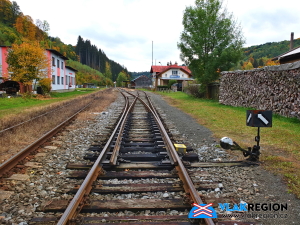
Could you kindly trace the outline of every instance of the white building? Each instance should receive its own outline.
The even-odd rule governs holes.
[[[169,80],[176,80],[178,84],[182,87],[183,82],[186,81],[190,81],[194,80],[192,76],[191,72],[187,66],[178,66],[178,63],[172,64],[171,63],[166,66],[151,66],[150,74],[151,73],[152,74],[153,84],[154,87],[160,86],[164,86],[168,85]]]
[[[75,89],[76,83],[75,77],[76,75],[77,70],[73,69],[72,67],[66,66],[66,60],[68,60],[68,58],[62,55],[62,54],[55,50],[51,49],[46,49],[47,58],[49,59],[51,63],[50,67],[48,71],[48,77],[52,79],[52,91],[57,91],[70,90]]]

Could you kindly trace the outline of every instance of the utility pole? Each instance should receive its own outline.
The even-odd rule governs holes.
[[[152,42],[152,67],[153,65],[153,40]]]

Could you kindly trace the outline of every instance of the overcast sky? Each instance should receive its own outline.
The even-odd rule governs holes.
[[[160,65],[166,65],[169,61],[181,63],[179,56],[180,53],[177,47],[179,40],[180,34],[183,29],[182,20],[183,13],[186,6],[194,5],[195,0],[53,0],[49,1],[33,0],[15,0],[24,14],[31,16],[34,21],[37,19],[46,20],[50,25],[50,35],[54,37],[58,37],[66,44],[76,45],[79,34],[84,39],[88,39],[95,45],[103,50],[109,58],[124,66],[131,72],[149,71],[152,64],[152,40],[153,42],[153,64]],[[295,38],[300,38],[300,25],[299,0],[288,0],[277,2],[273,0],[253,0],[249,1],[239,0],[224,0],[224,4],[229,12],[233,14],[236,20],[240,23],[246,42],[245,46],[249,46],[263,44],[267,42],[276,42],[290,39],[290,33],[295,32]]]

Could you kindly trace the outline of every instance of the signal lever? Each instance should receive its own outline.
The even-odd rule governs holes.
[[[252,161],[258,161],[259,159],[260,152],[259,139],[260,139],[259,135],[255,137],[256,142],[257,140],[257,145],[255,145],[251,148],[252,147],[248,147],[248,150],[246,150],[241,147],[235,142],[230,138],[226,137],[221,138],[220,140],[220,144],[223,149],[229,150],[239,150],[243,152],[244,157],[248,157],[249,156],[249,158],[247,158],[247,160]]]

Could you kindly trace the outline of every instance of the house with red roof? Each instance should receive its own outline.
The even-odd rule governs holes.
[[[151,66],[151,68],[150,72],[152,75],[153,86],[156,88],[158,86],[163,86],[168,85],[170,79],[171,80],[176,80],[179,85],[183,87],[185,81],[190,81],[194,80],[192,76],[191,72],[187,66],[179,66],[176,62],[175,64],[169,63],[168,62],[167,66],[159,66],[155,65]]]

